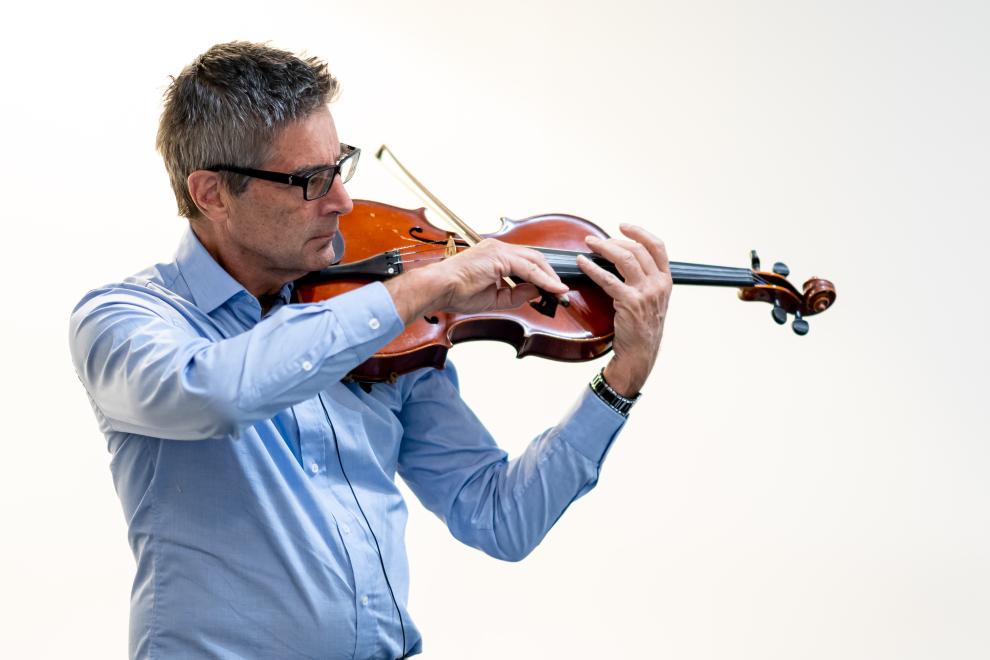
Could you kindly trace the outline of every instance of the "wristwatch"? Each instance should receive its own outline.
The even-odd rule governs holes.
[[[590,388],[604,403],[623,416],[627,417],[630,409],[640,396],[639,392],[631,398],[624,397],[614,390],[607,382],[604,377],[604,367],[594,377],[589,384]]]

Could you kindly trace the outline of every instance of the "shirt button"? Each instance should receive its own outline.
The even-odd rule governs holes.
[[[310,468],[311,472],[315,474],[319,472],[319,465],[315,462],[310,465]]]
[[[368,322],[369,327],[374,330],[375,330],[379,329],[380,325],[380,321],[376,318],[372,317]]]
[[[367,606],[369,602],[369,599],[367,595],[363,595],[361,599],[361,603],[363,606]]]
[[[308,361],[304,361],[301,365],[302,369],[307,372],[311,371],[313,367],[312,363]]]
[[[343,524],[341,528],[342,534],[346,535],[350,533],[350,529],[348,525],[347,524]]]

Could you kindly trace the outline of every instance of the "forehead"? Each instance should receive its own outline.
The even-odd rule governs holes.
[[[333,119],[328,109],[323,107],[304,118],[296,121],[283,128],[275,142],[273,157],[268,163],[268,167],[285,171],[292,171],[302,167],[333,164],[340,152],[338,137]]]

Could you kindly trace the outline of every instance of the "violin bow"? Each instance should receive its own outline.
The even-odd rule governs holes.
[[[484,239],[432,193],[400,162],[389,148],[383,144],[375,154],[375,158],[380,161],[387,170],[419,198],[423,203],[453,226],[458,229],[463,240],[472,247]],[[503,276],[503,281],[511,288],[515,288],[516,283],[510,276]],[[558,297],[558,301],[566,307],[567,303],[566,295]],[[456,249],[451,242],[448,249],[448,257]]]
[[[788,314],[794,314],[792,329],[797,335],[806,335],[809,329],[806,317],[826,310],[834,303],[836,295],[834,286],[830,281],[816,277],[807,280],[800,291],[786,279],[790,271],[784,263],[776,262],[771,272],[762,271],[759,258],[754,250],[750,253],[751,269],[744,273],[744,281],[735,281],[741,275],[735,271],[747,270],[671,262],[673,281],[697,284],[731,284],[740,286],[739,297],[747,301],[758,301],[772,303],[772,320],[781,325],[787,322]],[[394,155],[386,145],[382,145],[376,154],[377,159],[432,210],[460,230],[463,241],[471,246],[481,241],[482,237],[430,192]],[[570,306],[566,295],[556,298],[543,291],[543,299],[538,303],[530,303],[534,308],[546,315],[553,316],[558,302],[564,307]],[[728,281],[710,281],[698,276],[700,272],[710,275],[716,271],[719,278],[729,277]],[[448,256],[456,252],[452,239],[448,246]],[[511,288],[517,284],[508,276],[504,280]],[[599,261],[594,254],[587,256],[594,261]],[[730,273],[727,277],[722,271]]]

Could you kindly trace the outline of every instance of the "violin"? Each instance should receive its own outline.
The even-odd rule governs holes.
[[[598,358],[611,350],[614,333],[612,299],[580,270],[575,259],[581,254],[618,276],[615,265],[586,249],[585,236],[609,237],[594,223],[572,215],[546,214],[519,220],[502,219],[502,227],[488,237],[537,249],[570,290],[563,300],[545,293],[540,300],[517,308],[468,314],[432,312],[409,324],[404,332],[350,374],[355,380],[370,382],[394,381],[399,375],[424,367],[443,368],[449,348],[464,341],[493,340],[508,343],[516,349],[517,357],[532,355],[563,361],[584,361]],[[315,302],[440,261],[470,247],[467,237],[434,226],[427,219],[424,208],[405,209],[374,201],[354,200],[354,208],[340,225],[347,249],[338,263],[296,281],[295,295],[299,302]],[[771,273],[761,270],[759,257],[752,251],[750,268],[716,266],[671,261],[670,270],[674,284],[735,287],[741,300],[771,303],[773,321],[783,325],[793,315],[792,331],[805,336],[809,328],[806,317],[823,312],[835,302],[835,286],[827,280],[812,276],[799,290],[788,281],[789,269],[782,263],[773,264]]]

